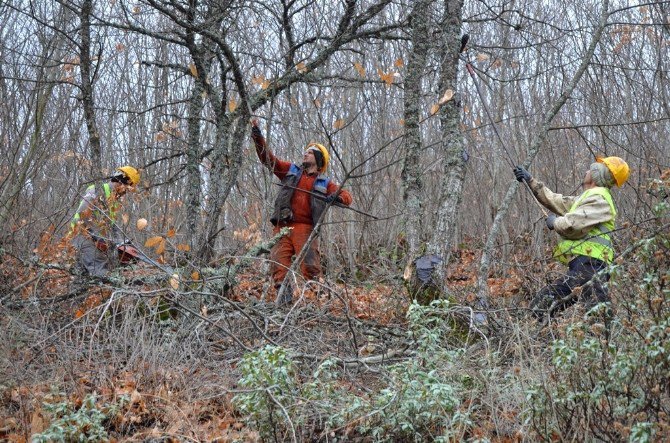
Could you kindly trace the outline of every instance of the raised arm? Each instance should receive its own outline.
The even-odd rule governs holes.
[[[251,136],[254,143],[257,155],[262,164],[272,171],[280,180],[283,179],[289,170],[291,162],[289,162],[278,159],[267,146],[266,141],[258,125],[258,120],[252,120]]]

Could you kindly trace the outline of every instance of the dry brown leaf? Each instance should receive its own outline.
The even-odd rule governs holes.
[[[166,248],[166,243],[164,239],[161,239],[161,240],[158,244],[155,250],[157,255],[158,253],[159,255],[164,253]]]
[[[399,58],[394,62],[394,66],[397,67],[403,67],[404,65],[404,60],[401,58]]]
[[[345,126],[346,122],[342,119],[338,119],[334,122],[333,127],[336,129],[341,129]]]
[[[438,105],[442,105],[444,104],[453,98],[454,94],[454,91],[451,89],[447,89],[443,95],[438,102]]]
[[[179,284],[180,282],[178,274],[173,274],[170,279],[169,282],[170,286],[174,289],[176,290],[179,288]]]
[[[127,225],[129,221],[129,215],[124,213],[123,215],[122,213],[122,223],[123,225]]]
[[[360,76],[364,78],[366,77],[366,71],[362,64],[358,62],[356,62],[355,64],[354,62],[354,67]]]
[[[148,222],[145,218],[141,218],[137,220],[136,225],[137,229],[141,231],[145,229],[148,224]]]
[[[307,67],[305,63],[303,62],[301,62],[296,65],[296,69],[301,73],[305,73],[307,71]]]
[[[155,247],[159,244],[163,242],[164,242],[164,240],[162,236],[155,236],[146,240],[145,244],[144,245],[149,248]]]
[[[189,63],[189,68],[190,72],[193,77],[198,77],[198,73],[195,64],[191,63],[190,65]]]
[[[194,280],[199,280],[200,278],[199,272],[197,271],[193,271],[191,274],[191,279]]]
[[[173,238],[176,234],[176,230],[174,228],[170,228],[167,233],[166,236],[168,238]]]
[[[380,78],[386,85],[388,87],[393,83],[394,79],[394,73],[392,72],[385,73],[380,69],[378,67],[377,71]]]
[[[228,108],[229,112],[234,112],[236,109],[238,105],[235,99],[231,99],[228,103]]]
[[[437,104],[433,104],[430,109],[430,115],[434,115],[438,112],[439,108],[439,105]]]
[[[41,412],[41,408],[34,411],[31,418],[30,430],[32,435],[40,433],[46,429],[46,422]]]
[[[406,282],[407,281],[411,278],[412,272],[411,263],[406,266],[404,271],[403,274],[403,278]]]
[[[187,244],[178,244],[177,246],[177,250],[184,252],[186,252],[190,251],[190,246]]]

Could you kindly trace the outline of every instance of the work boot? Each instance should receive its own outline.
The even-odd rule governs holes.
[[[286,283],[282,290],[282,286],[280,285],[276,287],[277,291],[276,304],[278,306],[283,306],[292,304],[293,293],[293,289],[291,283]]]

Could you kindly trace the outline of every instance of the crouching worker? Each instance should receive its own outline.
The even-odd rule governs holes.
[[[566,274],[541,290],[532,300],[531,307],[534,315],[539,318],[550,315],[575,303],[577,297],[571,293],[578,287],[582,287],[581,298],[588,311],[599,303],[606,303],[606,315],[610,315],[610,299],[605,284],[609,279],[609,274],[603,271],[615,256],[611,235],[615,228],[616,209],[609,189],[615,184],[620,188],[629,178],[629,168],[626,162],[618,157],[597,158],[586,172],[582,184],[585,191],[579,196],[565,196],[552,192],[541,182],[532,178],[528,171],[518,165],[513,171],[517,180],[527,182],[540,203],[553,212],[546,219],[547,227],[560,235],[559,243],[554,252],[554,257],[569,267]]]
[[[324,174],[327,169],[329,161],[329,153],[322,144],[312,143],[306,145],[301,165],[278,159],[267,146],[257,121],[252,120],[252,137],[259,160],[278,177],[282,184],[276,200],[271,221],[274,227],[272,232],[277,233],[284,227],[292,228],[287,236],[282,237],[271,251],[271,271],[274,285],[278,292],[291,265],[292,257],[299,254],[328,204],[335,202],[349,206],[353,199],[347,190],[340,190],[339,186]],[[302,275],[308,280],[316,280],[321,274],[320,256],[317,238],[309,246],[304,259],[300,266]],[[277,293],[277,304],[284,304],[292,302],[292,287],[287,284],[281,294]]]
[[[116,223],[120,206],[120,200],[129,190],[133,190],[140,182],[140,174],[133,166],[124,166],[116,169],[108,183],[104,183],[99,188],[102,195],[98,195],[95,185],[91,185],[87,188],[71,223],[72,244],[76,250],[77,254],[75,269],[77,274],[98,277],[105,277],[116,262],[116,245],[124,242],[123,235]]]

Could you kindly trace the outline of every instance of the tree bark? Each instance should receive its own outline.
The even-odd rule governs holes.
[[[430,27],[430,18],[429,13],[433,0],[421,0],[415,3],[411,18],[411,36],[412,46],[407,67],[407,75],[404,85],[405,156],[401,173],[405,219],[405,232],[408,248],[406,256],[406,267],[405,276],[409,276],[409,269],[418,255],[421,242],[423,211],[422,205],[423,197],[422,169],[420,163],[423,146],[420,126],[422,103],[422,82],[426,68],[427,57],[431,46],[431,41],[429,37]]]
[[[95,102],[93,92],[93,74],[91,54],[91,16],[93,12],[93,4],[92,0],[84,0],[81,8],[79,12],[79,16],[81,25],[80,34],[80,56],[81,90],[82,102],[88,134],[90,153],[90,176],[99,179],[102,177],[102,155],[99,131],[97,125],[95,113]]]
[[[456,92],[454,98],[441,107],[439,113],[442,135],[441,147],[445,161],[440,190],[440,197],[435,226],[428,244],[427,252],[441,257],[443,261],[436,271],[441,287],[444,291],[446,269],[456,233],[456,219],[461,201],[465,176],[465,164],[464,141],[460,127],[461,119],[460,95],[458,91],[458,75],[459,55],[463,0],[446,0],[443,23],[443,35],[440,54],[440,97],[449,89]]]

